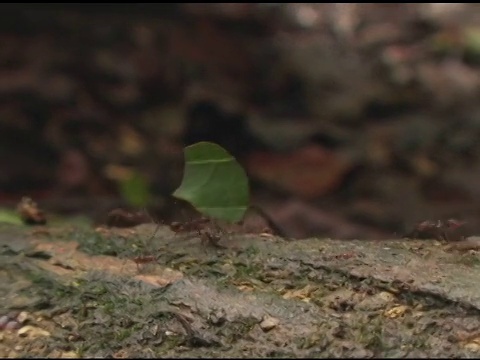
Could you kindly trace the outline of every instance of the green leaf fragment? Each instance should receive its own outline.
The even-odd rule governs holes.
[[[17,225],[23,225],[22,221],[19,216],[16,212],[4,209],[0,209],[0,223],[5,223]]]
[[[242,219],[249,205],[249,194],[248,179],[245,172],[235,158],[219,145],[208,142],[199,142],[185,148],[185,165],[184,174],[181,185],[172,195],[190,203],[202,214],[215,218],[232,222],[238,221]]]
[[[133,172],[127,179],[123,180],[120,184],[120,191],[124,199],[131,205],[137,207],[142,207],[146,205],[151,198],[151,195],[148,181],[143,175],[137,172]]]

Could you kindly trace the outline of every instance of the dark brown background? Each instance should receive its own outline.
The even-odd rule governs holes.
[[[30,195],[50,211],[77,212],[99,217],[119,203],[118,183],[133,170],[147,176],[156,196],[154,202],[162,215],[169,211],[162,199],[177,187],[181,178],[183,145],[202,140],[216,141],[234,154],[245,166],[252,181],[253,201],[263,207],[293,236],[325,235],[343,238],[378,238],[401,234],[419,220],[455,217],[468,220],[472,232],[480,232],[480,164],[479,160],[480,116],[480,18],[477,4],[126,4],[44,5],[13,4],[0,6],[0,203],[12,207],[22,195]]]

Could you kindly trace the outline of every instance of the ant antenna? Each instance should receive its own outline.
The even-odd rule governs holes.
[[[151,221],[153,223],[157,225],[153,233],[150,237],[145,243],[148,244],[152,241],[158,231],[161,224],[160,222],[155,221],[146,207],[143,208],[143,209]]]

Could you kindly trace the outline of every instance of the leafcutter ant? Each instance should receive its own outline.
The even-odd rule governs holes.
[[[417,224],[411,232],[404,236],[408,238],[435,239],[440,241],[444,241],[451,242],[463,240],[466,237],[460,232],[462,226],[466,224],[466,222],[454,219],[450,219],[446,221],[436,220],[438,221],[427,220]]]
[[[113,210],[108,213],[107,218],[106,224],[110,227],[115,227],[124,228],[133,227],[142,224],[152,222],[152,220],[150,216],[144,212],[138,211],[140,212],[130,212],[120,208],[118,208]]]
[[[152,255],[148,255],[144,256],[138,256],[133,258],[132,260],[136,263],[138,273],[139,271],[140,273],[140,265],[142,265],[154,262],[156,259],[156,257]]]
[[[117,227],[124,228],[133,227],[141,224],[150,223],[156,223],[145,208],[145,211],[132,212],[119,208],[117,208],[109,212],[107,216],[107,226],[112,227]],[[151,263],[155,261],[156,257],[152,255],[139,255],[131,259],[136,265],[138,271],[140,271],[140,265]],[[156,234],[160,226],[157,222],[157,225],[152,235],[148,239],[144,241],[144,249],[148,246]]]
[[[189,221],[183,223],[177,222],[172,222],[170,225],[170,229],[177,234],[187,234],[196,233],[201,239],[202,244],[208,244],[220,248],[224,248],[224,246],[220,245],[219,242],[221,239],[221,235],[222,231],[213,220],[209,219],[205,217],[200,217],[200,218]]]

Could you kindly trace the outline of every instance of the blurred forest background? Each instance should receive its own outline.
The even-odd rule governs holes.
[[[176,216],[168,195],[180,184],[183,167],[183,146],[202,140],[217,142],[238,158],[251,179],[252,201],[272,216],[290,236],[302,237],[314,235],[344,238],[386,238],[402,234],[420,220],[457,218],[467,221],[473,232],[480,233],[480,4],[457,3],[405,4],[4,4],[0,5],[0,206],[14,206],[23,195],[30,196],[48,210],[65,214],[87,214],[98,222],[112,207],[142,205],[148,200],[150,211],[160,218]]]

